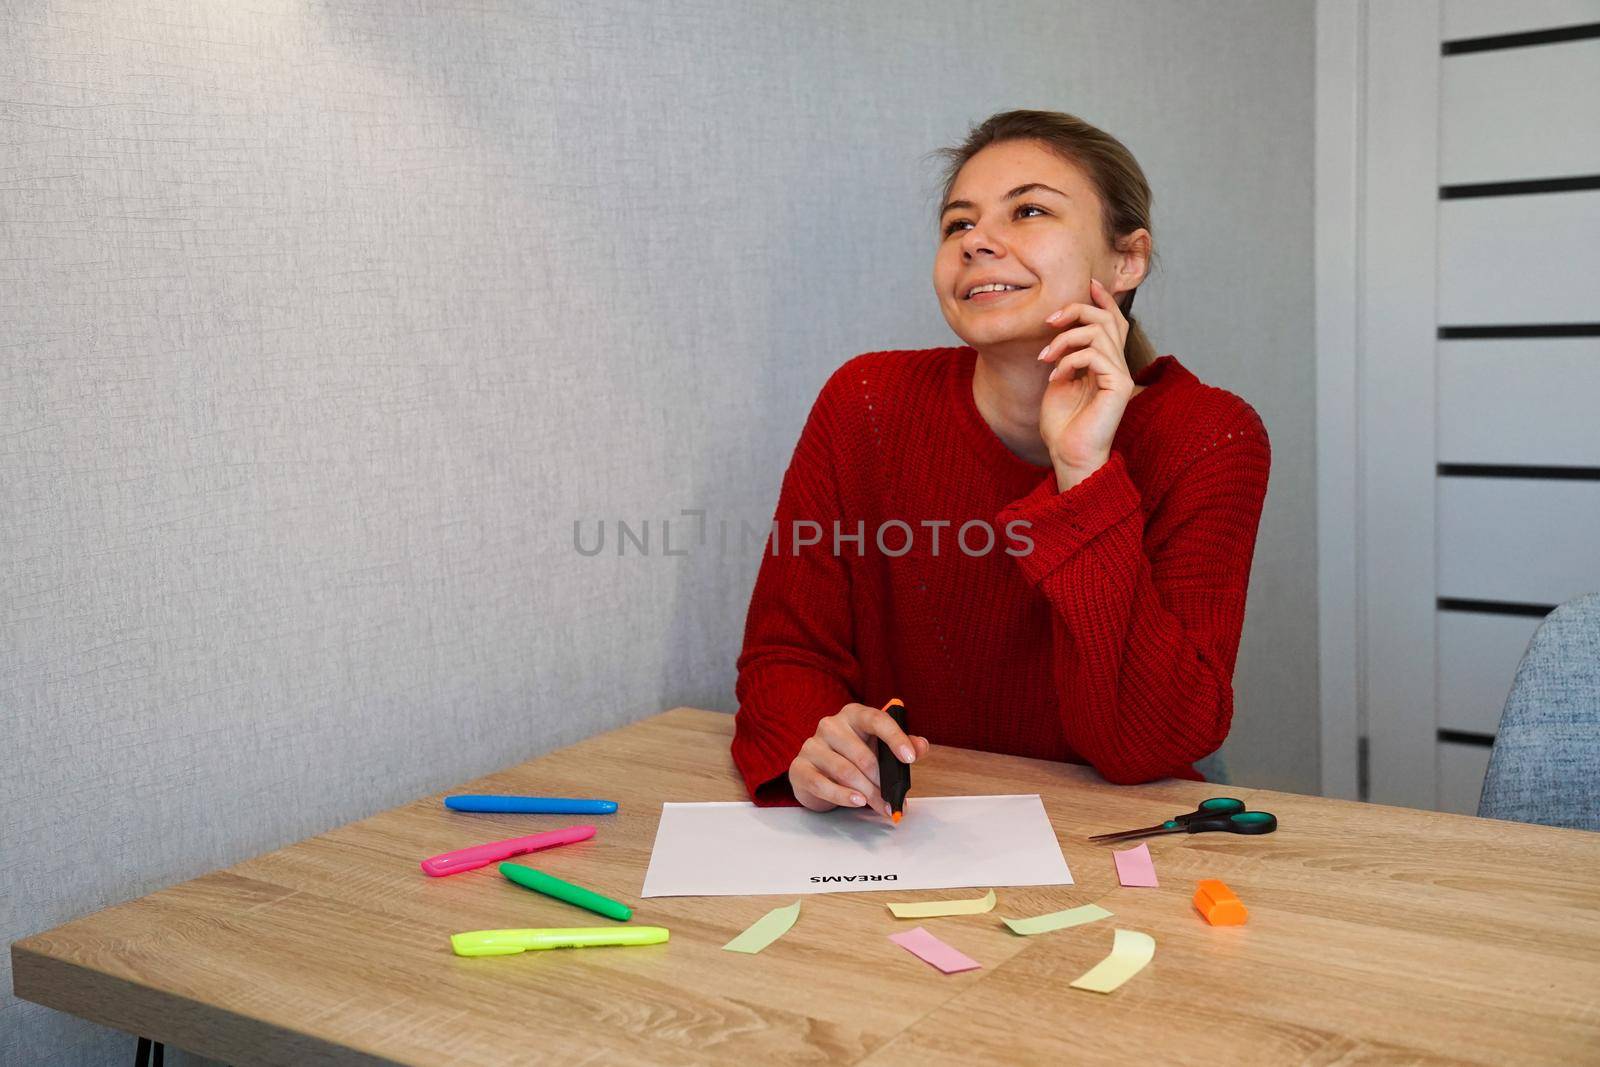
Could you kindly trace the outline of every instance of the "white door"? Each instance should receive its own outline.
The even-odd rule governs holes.
[[[1382,803],[1472,812],[1511,678],[1535,626],[1556,603],[1600,588],[1600,0],[1347,0],[1319,8],[1318,295],[1319,447],[1325,792],[1350,794],[1364,753],[1363,796]]]

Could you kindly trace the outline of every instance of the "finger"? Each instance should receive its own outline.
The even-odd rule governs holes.
[[[1102,283],[1095,279],[1091,278],[1091,297],[1097,305],[1108,311],[1113,317],[1118,337],[1125,341],[1128,330],[1128,323],[1126,317],[1116,299],[1115,295]]]
[[[876,766],[875,757],[871,762],[872,774],[867,774],[866,769],[836,747],[832,738],[820,734],[805,741],[800,752],[833,780],[851,787],[866,795],[869,804],[877,793]],[[852,732],[847,742],[865,751],[866,747]]]
[[[911,739],[915,748],[916,755],[919,760],[925,757],[930,748],[930,744],[925,737],[913,735]]]
[[[1072,303],[1046,317],[1046,324],[1062,326],[1075,321],[1082,323],[1100,323],[1110,328],[1115,328],[1116,319],[1113,313],[1095,304]]]
[[[800,759],[791,770],[791,780],[796,789],[797,800],[802,790],[831,807],[843,807],[858,808],[865,805],[867,799],[859,793],[828,778],[823,772],[807,759]]]
[[[874,787],[881,786],[877,756],[862,740],[851,727],[830,716],[819,724],[817,736],[829,746],[859,769]]]
[[[1089,347],[1099,352],[1107,358],[1115,369],[1116,386],[1120,386],[1124,378],[1130,393],[1133,385],[1132,379],[1124,353],[1115,339],[1102,334],[1093,341]]]
[[[1102,389],[1115,390],[1117,386],[1117,371],[1114,363],[1100,351],[1091,347],[1077,350],[1061,358],[1047,379],[1047,385],[1059,381],[1079,381],[1088,376],[1096,378],[1096,386]]]
[[[884,811],[883,799],[877,787],[871,783],[858,767],[842,755],[826,748],[825,743],[814,738],[820,751],[803,749],[802,752],[821,773],[834,783],[852,791],[852,796],[858,795],[863,798],[865,805],[879,811]]]
[[[835,809],[839,806],[816,796],[792,780],[791,784],[797,801],[801,806],[811,811],[822,812]]]
[[[1120,314],[1120,309],[1112,297],[1108,288],[1096,278],[1091,277],[1090,284],[1090,296],[1095,305],[1114,314]]]
[[[1065,331],[1050,340],[1041,352],[1038,358],[1043,362],[1052,362],[1064,353],[1073,349],[1090,345],[1097,334],[1106,328],[1099,324],[1090,324]]]
[[[796,799],[804,808],[815,811],[827,811],[837,806],[815,795],[807,786],[815,770],[804,757],[797,757],[791,764],[788,773],[789,784]]]
[[[890,715],[883,710],[862,705],[854,705],[861,710],[852,715],[850,724],[863,739],[870,736],[876,737],[889,746],[902,762],[910,763],[915,761],[915,751],[908,737]]]
[[[1077,350],[1061,358],[1049,376],[1047,383],[1065,379],[1074,380],[1079,376],[1074,372],[1083,369],[1100,377],[1100,383],[1103,387],[1113,389],[1120,385],[1120,379],[1127,376],[1125,369],[1119,368],[1104,352],[1091,346]]]
[[[1128,375],[1131,389],[1131,375],[1128,371],[1126,360],[1116,341],[1108,333],[1104,328],[1096,326],[1089,342],[1084,347],[1098,351],[1112,362],[1114,367],[1119,368],[1123,375]],[[1113,383],[1108,382],[1106,387],[1112,387]]]

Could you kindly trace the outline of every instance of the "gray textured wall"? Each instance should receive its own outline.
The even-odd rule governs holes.
[[[863,349],[952,343],[930,292],[934,172],[920,157],[996,109],[1019,106],[1070,109],[1122,136],[1152,178],[1163,267],[1139,302],[1157,346],[1258,406],[1276,449],[1238,675],[1238,715],[1227,755],[1242,782],[1316,789],[1311,220],[1313,19],[1310,2],[1008,3],[826,4],[295,3],[238,5],[130,0],[119,5],[0,5],[0,701],[8,728],[0,752],[3,939],[28,934],[681,702],[732,709],[732,672],[757,554],[582,558],[572,549],[572,520],[668,518],[684,507],[763,525],[804,414],[829,371]],[[0,1061],[96,1064],[127,1057],[131,1040],[9,998],[9,961],[0,1006]]]

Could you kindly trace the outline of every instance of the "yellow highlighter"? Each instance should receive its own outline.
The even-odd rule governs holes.
[[[662,927],[640,926],[635,927],[579,928],[540,928],[483,930],[459,933],[451,936],[451,943],[455,954],[465,957],[508,955],[530,950],[617,945],[632,946],[662,943],[669,939],[669,930]]]

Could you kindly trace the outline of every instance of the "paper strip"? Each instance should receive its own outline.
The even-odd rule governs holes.
[[[1135,848],[1114,852],[1113,856],[1120,883],[1123,887],[1158,887],[1153,861],[1146,844],[1142,843]]]
[[[1015,933],[1021,935],[1033,935],[1076,926],[1110,917],[1113,913],[1096,904],[1090,904],[1034,917],[1020,919],[1002,918],[1007,926]]]
[[[1070,984],[1074,988],[1101,993],[1111,993],[1145,967],[1154,958],[1155,940],[1146,933],[1120,929],[1115,929],[1113,947],[1109,955],[1089,971]]]
[[[947,974],[956,973],[981,968],[981,964],[940,940],[920,926],[912,930],[888,936],[890,940]]]
[[[984,897],[950,901],[908,902],[888,903],[888,907],[896,918],[918,918],[988,913],[994,909],[997,897],[991,888]]]
[[[723,950],[750,954],[758,953],[789,931],[796,922],[800,912],[801,901],[796,900],[792,905],[771,910],[724,946]]]

